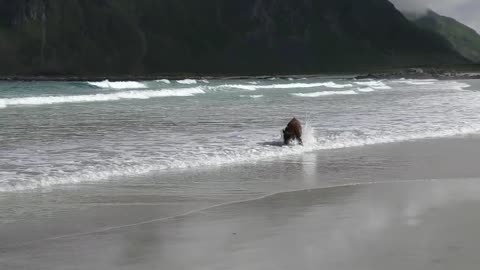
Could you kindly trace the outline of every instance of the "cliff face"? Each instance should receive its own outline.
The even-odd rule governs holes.
[[[456,50],[469,60],[480,64],[480,36],[476,31],[461,23],[451,18],[444,16],[442,16],[432,11],[428,11],[424,16],[409,16],[414,23],[421,28],[438,33],[450,42]]]
[[[93,75],[115,75],[130,74],[145,75],[158,73],[190,72],[223,74],[228,73],[257,73],[335,71],[372,67],[464,63],[465,59],[455,52],[447,41],[435,33],[418,28],[406,19],[386,0],[246,0],[238,1],[216,0],[98,0],[94,1],[80,0],[0,0],[0,56],[4,64],[0,66],[0,74]]]

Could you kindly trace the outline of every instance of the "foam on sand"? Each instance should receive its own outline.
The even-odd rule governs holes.
[[[325,91],[321,92],[305,93],[295,93],[291,94],[291,95],[299,97],[320,97],[325,96],[344,95],[354,95],[358,94],[358,93],[352,90],[348,90],[350,91]]]
[[[90,85],[101,88],[108,89],[143,89],[148,87],[144,84],[139,82],[133,81],[117,81],[111,82],[108,80],[103,80],[105,81],[97,82],[86,82]]]
[[[131,91],[120,92],[105,94],[84,95],[64,96],[48,96],[30,97],[16,98],[0,99],[0,108],[4,108],[9,106],[30,105],[46,105],[50,104],[73,103],[96,102],[116,101],[123,99],[146,99],[160,97],[186,97],[205,93],[200,87],[196,87],[194,88],[173,89],[155,90]]]
[[[425,130],[419,133],[405,134],[379,134],[366,136],[348,132],[343,133],[336,136],[322,137],[317,136],[314,129],[310,128],[307,122],[304,128],[304,146],[277,147],[279,145],[261,145],[253,143],[245,147],[235,148],[226,147],[222,149],[218,149],[214,152],[202,152],[195,154],[186,154],[162,160],[131,159],[127,161],[117,160],[108,166],[85,169],[76,172],[50,176],[31,177],[13,186],[8,183],[0,183],[0,192],[14,192],[49,187],[55,185],[105,181],[114,177],[135,176],[142,175],[158,171],[220,166],[229,164],[248,163],[274,158],[286,157],[314,151],[346,148],[428,138],[445,137],[472,133],[480,131],[480,127],[464,128],[453,128],[442,130]]]

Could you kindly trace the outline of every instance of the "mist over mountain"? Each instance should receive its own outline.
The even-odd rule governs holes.
[[[441,35],[449,41],[457,51],[461,53],[465,57],[476,63],[480,63],[480,35],[473,29],[455,20],[455,19],[440,15],[432,10],[428,10],[423,14],[414,13],[406,16],[420,27],[427,30],[433,31]]]
[[[390,0],[395,6],[399,11],[405,12],[409,14],[423,15],[427,13],[428,9],[427,4],[425,1],[417,0]]]
[[[469,62],[443,37],[427,28],[419,27],[405,18],[388,0],[251,0],[237,1],[215,0],[99,0],[95,1],[77,0],[54,1],[50,0],[0,0],[0,58],[2,62],[0,74],[31,75],[147,75],[165,73],[243,74],[278,73],[294,73],[361,70],[371,68],[448,64],[460,64]]]

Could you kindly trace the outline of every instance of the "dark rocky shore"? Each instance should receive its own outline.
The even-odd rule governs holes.
[[[403,78],[408,79],[428,79],[451,80],[476,79],[480,79],[480,71],[478,67],[474,69],[459,69],[437,68],[412,68],[400,70],[391,71],[383,72],[376,72],[359,75],[354,77],[357,79],[399,79]]]
[[[251,74],[213,74],[191,73],[178,73],[176,74],[167,74],[145,75],[115,75],[87,76],[65,75],[38,75],[26,76],[22,75],[0,76],[0,81],[101,81],[105,80],[114,81],[146,81],[162,79],[176,80],[189,79],[228,79],[232,80],[253,79],[258,79],[258,80],[275,78],[282,79],[296,79],[318,77],[354,78],[358,73],[324,73],[302,74],[275,74],[277,73],[259,75]]]
[[[403,78],[408,79],[428,79],[451,80],[457,80],[480,79],[480,67],[475,66],[468,68],[413,68],[382,71],[360,72],[326,73],[302,74],[276,74],[256,75],[246,74],[240,75],[228,74],[209,74],[189,73],[167,74],[148,75],[100,76],[87,76],[53,75],[25,76],[20,75],[4,76],[0,76],[0,81],[101,81],[105,80],[116,81],[144,81],[161,79],[178,80],[187,78],[194,79],[261,79],[278,78],[280,79],[322,77],[330,77],[360,79],[399,79]]]

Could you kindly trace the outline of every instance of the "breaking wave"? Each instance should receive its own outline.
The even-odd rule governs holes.
[[[185,79],[183,80],[178,80],[177,83],[182,84],[190,85],[195,84],[197,84],[197,80],[191,79]]]
[[[160,80],[156,80],[156,82],[162,82],[160,83],[170,84],[171,83],[170,80],[166,79],[162,79]]]
[[[0,108],[4,108],[9,106],[30,105],[46,105],[50,104],[73,103],[98,102],[121,100],[122,99],[146,99],[158,97],[183,97],[206,93],[200,88],[195,88],[171,89],[157,90],[131,91],[119,92],[104,94],[82,95],[64,96],[51,96],[29,97],[16,98],[0,99]]]
[[[356,82],[354,83],[361,86],[365,86],[376,90],[388,90],[393,88],[389,86],[384,83],[385,82],[379,81],[359,81],[361,82]]]
[[[471,87],[471,85],[467,83],[454,81],[450,81],[452,82],[446,82],[438,85],[438,87],[436,84],[436,88],[447,89],[447,90],[451,89],[458,90],[465,90],[465,88],[467,88]]]
[[[314,88],[318,87],[335,88],[345,88],[352,87],[352,84],[339,84],[332,82],[324,82],[320,83],[299,83],[277,84],[266,85],[248,84],[227,84],[215,87],[218,88],[233,88],[245,90],[253,91],[261,89],[281,89],[304,88]]]
[[[264,95],[240,95],[240,97],[247,98],[251,98],[256,99],[264,97]]]
[[[368,87],[364,87],[366,88],[357,88],[357,91],[360,92],[366,93],[370,92],[374,92],[375,90],[375,89]]]
[[[190,115],[182,124],[185,129],[185,137],[175,136],[179,143],[171,143],[155,135],[155,125],[149,131],[154,139],[152,144],[146,143],[151,135],[141,135],[136,129],[132,132],[126,127],[124,137],[112,129],[112,136],[106,142],[128,147],[110,156],[110,146],[103,149],[99,141],[98,154],[105,150],[109,153],[107,158],[85,164],[82,158],[76,163],[66,165],[54,163],[54,155],[37,155],[33,150],[44,149],[37,145],[24,145],[31,148],[32,152],[24,151],[20,148],[17,162],[29,170],[24,171],[0,172],[0,192],[12,192],[52,186],[53,185],[103,181],[120,177],[135,176],[159,171],[206,167],[237,163],[248,163],[320,150],[344,148],[427,138],[444,137],[479,132],[478,109],[480,93],[472,91],[458,91],[470,86],[466,82],[446,81],[434,82],[433,86],[412,87],[397,84],[393,81],[355,81],[351,84],[316,82],[301,84],[281,84],[265,85],[261,80],[256,86],[245,82],[240,87],[250,86],[259,89],[278,88],[282,89],[339,86],[344,90],[326,89],[309,89],[312,93],[302,93],[302,89],[290,90],[283,94],[307,98],[340,95],[352,95],[376,91],[392,85],[397,91],[379,91],[360,103],[360,109],[345,110],[345,115],[325,122],[325,114],[330,112],[330,106],[319,108],[303,108],[304,99],[293,97],[285,103],[282,95],[272,97],[272,105],[257,111],[251,108],[259,107],[257,102],[245,100],[237,104],[238,97],[257,99],[263,97],[262,93],[235,90],[233,94],[228,93],[220,99],[199,99]],[[31,97],[15,96],[0,97],[0,108],[12,106],[94,102],[128,99],[143,99],[178,96],[185,97],[209,93],[211,89],[224,89],[226,85],[216,86],[216,81],[209,85],[153,90],[108,91],[96,94],[74,95],[60,85],[63,95],[47,96],[56,91],[44,92],[44,96],[39,95],[37,89],[31,91]],[[248,112],[244,119],[261,118],[263,109],[272,111],[276,114],[282,114],[289,105],[299,110],[312,110],[311,115],[321,114],[320,119],[313,123],[323,127],[317,133],[305,126],[305,146],[279,147],[282,143],[277,134],[282,127],[274,128],[257,125],[255,137],[247,130],[237,127],[236,112]],[[198,122],[196,110],[202,111],[203,105],[210,106],[212,100],[217,104],[221,104],[226,111],[219,110],[215,120],[198,126],[189,124]],[[7,117],[3,123],[11,124],[9,138],[18,139],[18,130],[15,122],[9,122]],[[45,147],[55,150],[56,142],[64,138],[52,136]],[[30,136],[48,135],[53,134],[53,129],[35,131]],[[328,101],[334,109],[337,101],[344,102],[339,98]],[[153,110],[144,112],[159,117],[161,112]],[[204,131],[216,135],[204,140]],[[129,115],[128,120],[138,121],[138,115]],[[30,163],[24,160],[27,154],[33,155]],[[384,118],[376,118],[377,107]],[[183,107],[179,107],[178,115],[184,115]],[[386,93],[392,100],[383,98],[382,93]],[[72,156],[79,152],[85,150],[72,150]],[[89,146],[80,142],[79,149]],[[97,115],[91,114],[88,119],[96,119]],[[63,160],[64,156],[60,150],[59,159]],[[43,113],[32,109],[29,113]],[[12,149],[19,148],[14,141]],[[98,138],[86,135],[89,140]],[[186,141],[189,147],[181,148]],[[410,111],[407,105],[417,109]],[[79,109],[89,110],[94,106]],[[120,126],[124,122],[112,123]],[[62,110],[69,111],[66,105]],[[122,103],[117,110],[122,110]],[[198,147],[195,139],[199,139]]]
[[[401,83],[409,85],[430,85],[434,84],[439,81],[435,79],[414,79],[410,80],[404,79],[400,79],[402,80],[396,80],[392,82],[397,83]]]
[[[108,80],[103,80],[105,81],[97,82],[86,82],[90,85],[101,88],[108,89],[141,89],[146,88],[148,87],[144,84],[139,82],[131,81],[115,81],[111,82]]]
[[[249,163],[268,159],[286,157],[315,151],[346,148],[413,140],[420,139],[452,136],[480,132],[480,127],[475,127],[454,128],[442,130],[426,130],[422,132],[410,134],[383,135],[371,136],[346,132],[334,136],[322,137],[317,136],[314,130],[307,125],[304,130],[304,146],[291,146],[277,147],[282,144],[280,140],[267,145],[259,144],[235,149],[229,148],[218,149],[215,154],[201,153],[194,155],[185,155],[161,161],[129,160],[128,165],[124,164],[121,160],[116,161],[114,165],[83,170],[67,175],[47,176],[20,182],[14,185],[6,183],[0,183],[0,192],[14,192],[49,187],[55,185],[85,183],[104,181],[112,178],[144,175],[149,173],[169,170],[219,166],[228,164]]]
[[[299,97],[320,97],[324,96],[343,95],[355,95],[358,93],[350,89],[350,91],[328,91],[309,93],[295,93],[291,94],[291,95]]]

